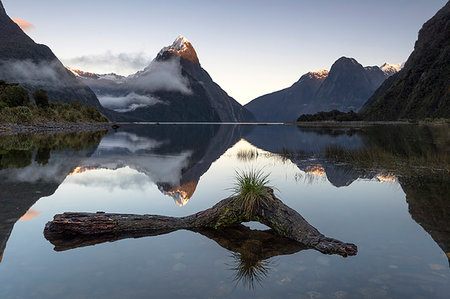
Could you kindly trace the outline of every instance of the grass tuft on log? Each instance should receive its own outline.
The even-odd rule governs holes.
[[[254,215],[255,210],[262,206],[262,205],[267,206],[267,201],[273,200],[270,192],[274,187],[269,185],[270,181],[268,178],[270,174],[265,174],[262,170],[252,169],[235,171],[235,180],[234,185],[231,189],[234,197],[240,198],[242,205],[242,210],[246,216]]]

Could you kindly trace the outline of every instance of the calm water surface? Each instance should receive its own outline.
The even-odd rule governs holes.
[[[376,298],[447,298],[450,293],[449,247],[450,182],[449,167],[450,131],[448,127],[391,126],[344,129],[297,128],[293,126],[213,125],[129,125],[110,132],[56,136],[0,137],[0,298],[116,298],[133,297],[174,298],[178,297],[199,298]],[[123,240],[81,247],[70,244],[58,251],[43,236],[44,226],[55,214],[70,211],[133,213],[185,216],[210,207],[230,194],[235,171],[254,168],[270,173],[271,184],[278,188],[277,196],[296,210],[324,235],[358,245],[358,255],[346,258],[336,255],[327,255],[291,243],[273,248],[272,244],[286,241],[274,236],[271,242],[258,240],[258,233],[268,228],[254,222],[246,224],[250,229],[206,235],[184,230],[157,236]]]

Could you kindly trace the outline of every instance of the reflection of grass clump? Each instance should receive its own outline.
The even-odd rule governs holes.
[[[257,150],[253,149],[249,150],[240,150],[237,152],[237,156],[238,160],[244,161],[248,161],[255,160],[258,156],[258,154]]]
[[[261,285],[263,279],[267,277],[268,273],[271,268],[269,262],[264,260],[260,260],[256,257],[248,256],[244,256],[239,253],[233,253],[234,263],[233,267],[230,269],[236,272],[234,279],[237,283],[242,282],[242,284],[250,289],[255,289],[255,282]]]
[[[236,171],[236,180],[233,188],[232,189],[235,196],[239,197],[242,203],[242,209],[246,216],[250,216],[254,213],[255,209],[265,204],[266,200],[271,200],[270,187],[268,178],[269,174],[265,174],[260,170],[251,169],[247,171]]]

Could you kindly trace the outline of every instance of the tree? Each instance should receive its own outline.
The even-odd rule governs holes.
[[[48,96],[47,91],[43,89],[38,89],[40,90],[35,91],[32,95],[35,101],[36,105],[40,108],[48,108],[49,106],[49,100]]]
[[[4,90],[1,96],[1,100],[9,107],[25,106],[29,104],[29,91],[26,89],[18,85],[13,85],[11,86],[7,86]]]

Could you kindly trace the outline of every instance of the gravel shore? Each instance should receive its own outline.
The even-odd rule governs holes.
[[[32,123],[12,124],[8,123],[6,124],[0,123],[0,136],[5,135],[14,135],[19,134],[23,135],[38,134],[57,134],[64,133],[83,132],[87,132],[107,130],[112,127],[113,123],[97,123],[85,122],[71,123],[49,122],[43,123]]]

